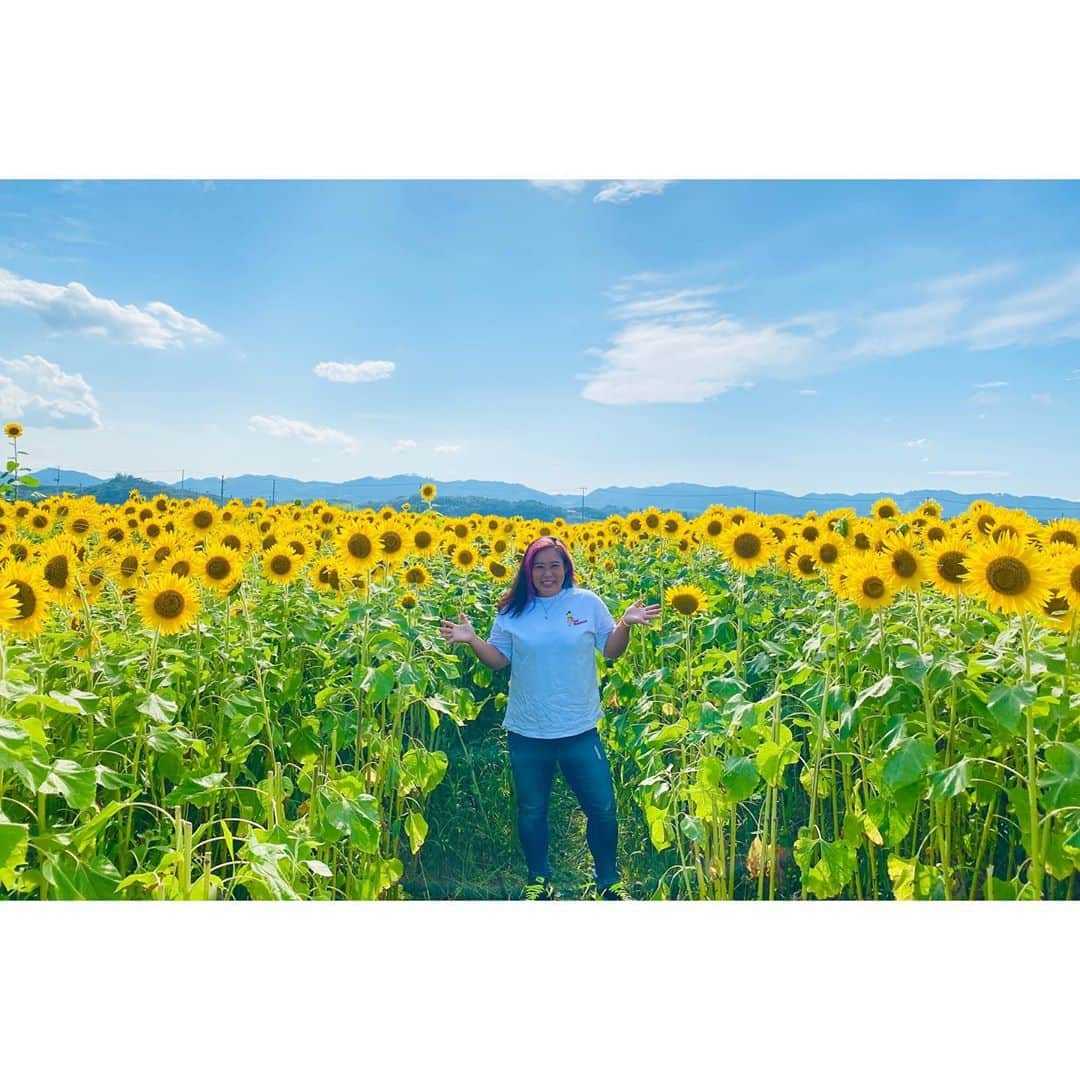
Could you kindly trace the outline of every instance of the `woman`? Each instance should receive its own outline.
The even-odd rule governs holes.
[[[614,900],[630,899],[616,869],[617,823],[611,771],[596,729],[601,713],[595,650],[614,660],[627,649],[631,625],[649,623],[659,615],[660,605],[631,604],[616,624],[602,600],[593,591],[575,587],[573,561],[563,542],[551,537],[541,537],[526,548],[513,585],[503,598],[488,641],[481,640],[463,613],[456,623],[443,619],[440,631],[445,641],[469,645],[483,663],[495,671],[512,664],[509,699],[505,720],[517,801],[519,835],[530,878],[525,894],[527,899],[556,899],[548,853],[548,803],[557,764],[587,816],[587,840],[594,862],[598,897]]]

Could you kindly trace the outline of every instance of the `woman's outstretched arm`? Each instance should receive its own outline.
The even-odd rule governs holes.
[[[640,600],[630,605],[609,635],[604,647],[603,654],[607,659],[614,660],[621,656],[628,646],[630,635],[630,626],[636,624],[647,624],[660,615],[660,604],[643,605]]]
[[[496,671],[501,670],[511,662],[499,649],[479,637],[466,616],[462,613],[458,617],[457,623],[443,619],[439,631],[444,640],[453,644],[468,644],[482,663]]]

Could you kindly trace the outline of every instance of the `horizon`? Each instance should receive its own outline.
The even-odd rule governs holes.
[[[23,423],[30,471],[60,467],[110,477],[136,459],[146,480],[177,485],[183,476],[276,475],[330,483],[409,472],[453,481],[481,477],[569,497],[601,488],[690,483],[792,493],[946,490],[972,495],[996,488],[1080,501],[1080,483],[1071,470],[1080,405],[1080,252],[1067,241],[1080,223],[1077,182],[398,181],[54,182],[0,182],[0,396],[5,420]],[[741,478],[716,485],[716,472]]]

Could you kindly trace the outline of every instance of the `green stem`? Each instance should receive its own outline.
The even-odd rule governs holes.
[[[1037,772],[1033,710],[1029,705],[1025,710],[1026,728],[1027,788],[1029,811],[1029,825],[1031,840],[1031,846],[1028,879],[1032,885],[1037,899],[1042,899],[1044,871],[1038,805]],[[1031,668],[1029,646],[1028,614],[1022,615],[1022,636],[1025,666],[1025,681],[1031,683]]]

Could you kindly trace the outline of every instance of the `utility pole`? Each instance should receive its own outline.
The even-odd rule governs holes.
[[[275,505],[276,497],[276,478],[272,478],[272,489],[271,506]]]
[[[56,494],[59,495],[60,491],[60,468],[58,465],[56,468]]]
[[[185,470],[181,468],[181,473],[180,488],[183,492],[185,485]]]
[[[753,509],[756,514],[757,498],[757,491],[753,491]]]
[[[220,479],[220,488],[219,505],[223,506],[224,502],[224,482],[225,478],[223,474]]]
[[[583,486],[581,490],[582,492],[581,515],[581,520],[583,524],[585,520],[585,498],[586,488]]]

